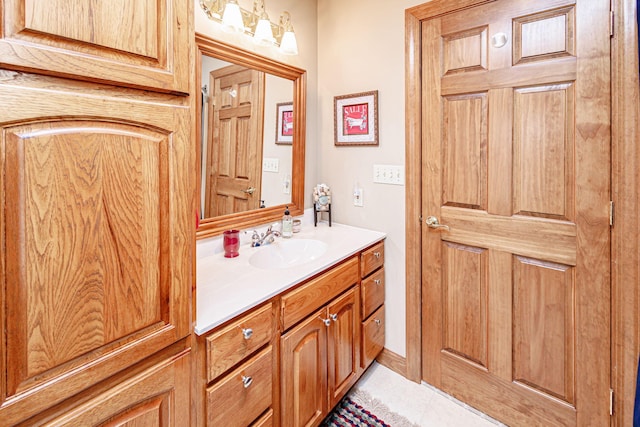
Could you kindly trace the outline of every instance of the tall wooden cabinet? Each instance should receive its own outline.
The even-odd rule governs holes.
[[[189,412],[176,407],[188,400],[189,351],[191,279],[195,150],[191,141],[188,65],[190,61],[192,33],[191,4],[179,0],[49,1],[6,0],[0,3],[3,22],[0,43],[0,246],[0,262],[0,420],[7,424],[66,424],[59,420],[69,416],[69,426],[90,418],[93,425],[110,420],[136,420],[146,425],[172,425],[176,412],[188,417]]]

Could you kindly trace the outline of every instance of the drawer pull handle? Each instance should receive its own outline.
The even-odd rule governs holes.
[[[327,318],[327,319],[318,318],[324,323],[325,326],[329,327],[331,324],[331,319]]]
[[[381,255],[381,253],[379,252],[374,252],[373,255],[376,259],[379,259]]]
[[[375,279],[374,282],[374,284],[379,285],[381,284],[381,280],[379,279]]]
[[[249,340],[252,336],[253,334],[253,330],[250,328],[243,328],[242,331],[243,336],[245,340]]]
[[[330,314],[330,317],[332,321],[337,322],[338,320],[338,315],[336,314]]]
[[[381,325],[381,321],[380,319],[376,319],[373,321],[377,324],[376,325],[380,326]]]
[[[242,379],[242,380],[244,388],[246,388],[250,387],[253,381],[253,378],[250,376],[244,376],[243,374]]]

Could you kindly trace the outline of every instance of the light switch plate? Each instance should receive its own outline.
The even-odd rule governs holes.
[[[373,183],[379,183],[397,185],[404,185],[404,167],[399,165],[373,165]]]
[[[266,172],[276,172],[276,174],[279,170],[279,159],[277,158],[263,158],[263,171]]]

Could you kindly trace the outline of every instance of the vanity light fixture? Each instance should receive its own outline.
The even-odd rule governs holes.
[[[267,46],[275,44],[275,39],[273,33],[272,24],[264,8],[264,0],[256,1],[254,3],[254,8],[253,10],[254,16],[259,16],[255,29],[253,37],[255,42],[258,44]]]
[[[285,11],[280,18],[280,27],[283,32],[281,38],[280,47],[280,51],[285,54],[290,55],[297,55],[298,51],[297,42],[291,21],[290,14]]]
[[[298,55],[297,42],[289,12],[283,11],[278,24],[270,21],[265,9],[264,0],[254,0],[252,11],[242,9],[236,0],[200,0],[200,5],[210,20],[221,23],[225,31],[243,32],[254,39],[257,44],[261,45],[278,47],[281,53],[289,55]]]

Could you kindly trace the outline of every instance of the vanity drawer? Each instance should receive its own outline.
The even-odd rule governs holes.
[[[251,312],[220,330],[206,337],[207,361],[207,382],[211,381],[264,345],[270,342],[273,334],[273,321],[272,304],[267,304],[261,308]]]
[[[362,304],[361,308],[362,318],[363,320],[367,318],[378,308],[384,303],[385,295],[385,279],[384,268],[383,267],[365,279],[362,280],[361,285]]]
[[[273,427],[273,421],[274,423],[273,416],[273,410],[269,408],[269,411],[265,414],[258,420],[254,422],[251,426],[252,427]]]
[[[363,322],[362,334],[363,338],[362,359],[362,366],[366,369],[383,349],[385,339],[385,317],[384,306],[382,306],[373,314],[369,318]]]
[[[358,283],[359,279],[358,274],[358,256],[354,257],[331,269],[326,273],[319,276],[300,287],[284,295],[281,300],[283,330],[286,330],[335,297],[350,287]]]
[[[271,345],[206,390],[207,408],[207,426],[246,427],[272,406],[273,384],[273,376],[272,372],[273,364]]]
[[[366,277],[384,264],[384,241],[382,241],[370,248],[362,252],[361,257],[361,265],[360,269],[362,278]]]

